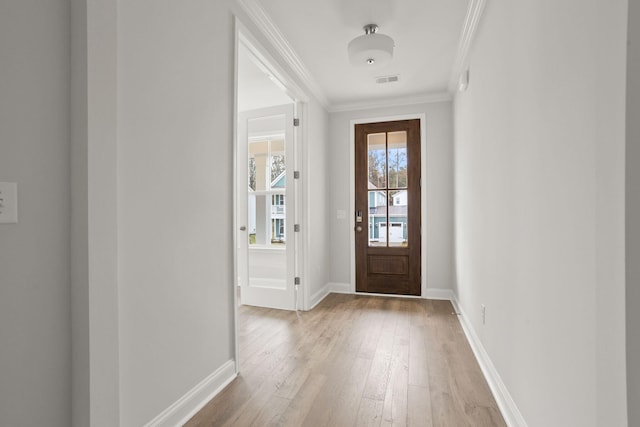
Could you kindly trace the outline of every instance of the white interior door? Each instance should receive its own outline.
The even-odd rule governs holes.
[[[236,194],[238,282],[241,288],[240,300],[243,304],[282,309],[295,309],[295,249],[294,226],[295,218],[294,151],[294,104],[240,113],[238,125]]]

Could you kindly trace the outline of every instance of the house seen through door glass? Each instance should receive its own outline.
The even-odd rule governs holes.
[[[285,142],[283,138],[278,138],[249,141],[249,158],[248,176],[249,188],[249,246],[258,246],[285,247],[286,241],[286,167]]]
[[[368,165],[368,210],[369,246],[393,247],[407,247],[408,227],[407,215],[408,211],[407,176],[407,131],[402,131],[383,133],[375,133],[367,135]]]

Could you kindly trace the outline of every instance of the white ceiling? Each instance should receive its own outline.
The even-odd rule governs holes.
[[[468,7],[470,0],[257,0],[271,21],[284,37],[318,86],[331,107],[400,97],[446,93],[451,76]],[[361,27],[372,22],[379,26],[379,33],[391,36],[395,42],[394,58],[391,63],[381,68],[371,69],[354,67],[349,62],[347,55],[347,46],[350,40],[364,33]],[[375,84],[375,77],[399,74],[399,83]]]

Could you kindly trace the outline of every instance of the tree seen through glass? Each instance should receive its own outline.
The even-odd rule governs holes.
[[[389,188],[407,188],[407,158],[406,147],[401,148],[389,148],[388,152],[389,172],[388,170],[389,175],[388,179],[389,183]]]
[[[271,160],[271,168],[270,177],[272,182],[284,172],[286,167],[284,153],[279,155],[272,155]]]

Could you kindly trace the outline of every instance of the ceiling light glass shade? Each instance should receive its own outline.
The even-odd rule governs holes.
[[[348,53],[350,61],[353,65],[366,67],[379,66],[386,64],[391,61],[393,56],[394,40],[389,36],[372,32],[367,34],[357,37],[350,42],[348,46]]]

